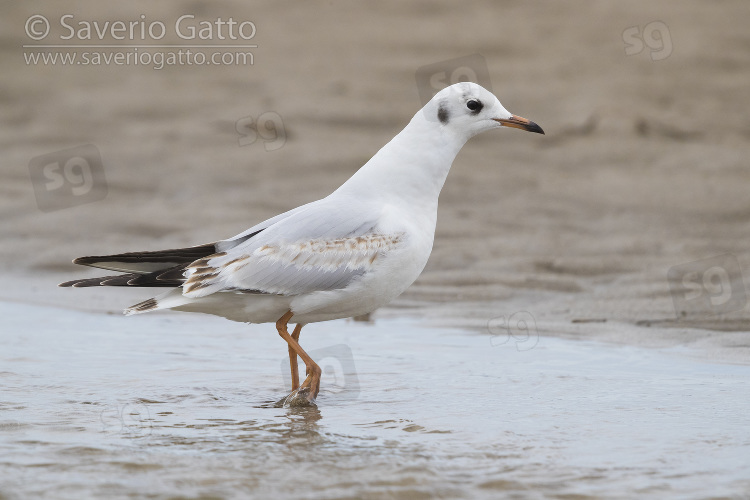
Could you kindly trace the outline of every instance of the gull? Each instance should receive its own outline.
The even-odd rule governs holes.
[[[436,226],[439,195],[453,162],[463,145],[475,134],[505,126],[545,134],[535,122],[509,113],[492,93],[475,83],[461,82],[442,89],[415,115],[406,127],[331,195],[268,219],[231,238],[187,248],[76,258],[73,263],[125,273],[121,275],[72,280],[59,285],[64,287],[115,286],[171,288],[167,292],[129,307],[123,313],[130,315],[166,309],[212,314],[243,323],[275,323],[277,332],[287,342],[292,378],[292,392],[283,400],[286,407],[314,403],[319,392],[321,369],[299,344],[300,333],[305,324],[367,314],[395,299],[419,277],[431,254]],[[306,364],[306,379],[300,384],[296,356]],[[290,335],[288,325],[294,318],[295,328]]]

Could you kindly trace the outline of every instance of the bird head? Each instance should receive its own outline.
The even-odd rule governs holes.
[[[479,85],[471,82],[462,82],[447,87],[438,92],[424,108],[425,118],[431,122],[435,122],[459,135],[465,135],[467,139],[484,131],[505,126],[542,134],[545,134],[541,127],[528,119],[515,115],[506,110],[497,98],[490,92]]]

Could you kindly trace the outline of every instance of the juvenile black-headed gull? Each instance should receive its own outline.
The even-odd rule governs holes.
[[[107,286],[170,287],[168,292],[125,309],[127,316],[163,309],[207,313],[242,322],[255,323],[275,322],[279,335],[287,342],[292,374],[292,390],[287,402],[314,401],[319,391],[321,369],[297,343],[304,324],[367,314],[393,300],[410,286],[422,272],[431,253],[436,225],[439,194],[456,155],[471,136],[504,126],[545,134],[537,124],[507,111],[493,94],[475,83],[463,82],[442,89],[413,117],[409,124],[332,194],[262,222],[229,239],[187,248],[78,258],[72,262],[128,274],[70,281],[59,285],[76,287]],[[307,369],[307,377],[300,387],[296,355],[302,357]],[[293,318],[297,326],[289,335],[287,325]]]

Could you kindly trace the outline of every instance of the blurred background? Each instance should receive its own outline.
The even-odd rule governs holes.
[[[545,137],[508,129],[475,137],[458,156],[442,195],[434,252],[423,277],[395,305],[481,327],[500,311],[530,310],[539,321],[622,321],[642,325],[695,326],[722,330],[745,329],[742,270],[747,274],[750,197],[747,194],[750,123],[748,7],[744,2],[576,3],[575,6],[511,2],[285,3],[203,2],[115,3],[4,3],[0,140],[4,141],[0,206],[5,297],[116,311],[144,294],[128,290],[128,299],[109,290],[58,290],[52,285],[75,276],[96,272],[72,266],[70,259],[88,254],[189,246],[238,234],[248,226],[298,205],[328,195],[407,123],[410,118],[440,86],[470,77],[491,88],[510,111],[538,122],[546,131]],[[671,287],[667,272],[679,265],[731,254],[726,276],[701,276],[713,261],[693,264],[700,276],[716,288],[674,301],[682,293],[679,275]],[[90,144],[95,167],[89,180],[73,162],[65,178],[65,163]],[[727,309],[706,302],[735,284],[735,299]],[[38,48],[30,45],[115,45],[115,48]],[[181,46],[252,45],[250,48],[192,48]],[[123,45],[177,45],[169,48],[120,48]]]
[[[510,491],[582,498],[651,495],[735,495],[747,490],[747,384],[750,254],[750,3],[741,1],[526,2],[519,0],[462,2],[262,2],[173,0],[158,2],[1,2],[0,31],[0,247],[2,339],[0,453],[8,459],[0,465],[0,498],[87,496],[233,497],[265,491],[266,496],[352,498],[495,498]],[[329,356],[359,371],[359,379],[346,375],[345,400],[323,390],[321,409],[304,413],[273,409],[266,402],[282,395],[286,349],[267,325],[249,326],[194,315],[158,314],[123,320],[119,311],[152,295],[150,290],[56,288],[59,282],[100,272],[71,264],[73,257],[196,245],[232,236],[269,217],[330,194],[398,132],[436,91],[466,78],[492,89],[508,110],[542,125],[545,136],[505,128],[475,137],[460,151],[442,192],[434,250],[423,275],[403,296],[364,323],[338,322],[309,326],[304,347],[345,346]],[[701,364],[676,357],[675,351],[714,364]]]
[[[724,2],[719,6],[697,2],[537,4],[517,1],[460,3],[434,2],[356,4],[341,2],[298,3],[190,2],[148,3],[5,3],[3,19],[0,136],[3,141],[1,247],[5,297],[117,311],[144,293],[113,294],[111,290],[58,290],[55,283],[94,272],[69,264],[75,256],[193,245],[228,237],[261,220],[329,194],[390,139],[440,86],[470,77],[491,88],[510,111],[540,123],[546,137],[506,129],[474,138],[458,156],[442,194],[433,256],[421,279],[395,305],[481,327],[501,311],[529,310],[539,322],[608,321],[728,330],[745,329],[742,270],[750,273],[748,171],[750,40],[746,28],[750,7],[742,2]],[[95,168],[87,179],[70,158],[87,156],[76,149],[88,145]],[[731,254],[721,276],[703,275],[723,254]],[[117,46],[86,49],[28,47],[41,44]],[[699,291],[680,287],[688,270]],[[697,261],[677,274],[670,287],[669,269]],[[147,44],[179,45],[165,48],[119,48]],[[735,294],[729,306],[709,302],[723,301],[728,289]],[[196,44],[191,57],[168,61]],[[120,51],[129,63],[106,62]],[[249,48],[204,48],[210,45],[253,45]],[[221,64],[202,64],[217,52]],[[105,23],[123,21],[126,31]]]

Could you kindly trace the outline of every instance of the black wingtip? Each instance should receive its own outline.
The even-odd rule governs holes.
[[[78,279],[65,282],[61,283],[56,286],[60,287],[71,287],[78,288],[90,286],[98,286],[99,284],[98,279],[97,278],[93,279]]]
[[[87,265],[98,262],[103,258],[101,257],[85,256],[87,257],[83,257],[75,258],[72,262],[72,263],[80,265]]]

